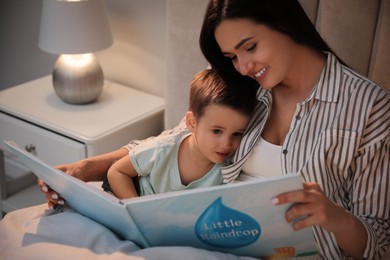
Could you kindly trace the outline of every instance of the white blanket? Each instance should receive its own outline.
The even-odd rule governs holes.
[[[131,241],[125,241],[120,239],[112,232],[103,226],[79,214],[70,208],[66,208],[59,212],[53,212],[47,209],[47,205],[43,204],[36,206],[14,211],[6,215],[0,222],[0,259],[77,259],[171,259],[169,260],[178,259],[210,259],[249,260],[255,258],[245,257],[240,257],[225,253],[215,252],[189,247],[158,247],[141,249]]]

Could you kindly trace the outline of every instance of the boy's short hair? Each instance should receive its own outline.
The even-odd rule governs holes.
[[[190,84],[190,91],[189,110],[193,112],[195,116],[199,118],[203,115],[205,108],[210,105],[224,105],[236,110],[247,116],[251,116],[256,102],[256,93],[259,86],[249,85],[238,78],[228,77],[222,75],[215,69],[205,69],[196,74]]]

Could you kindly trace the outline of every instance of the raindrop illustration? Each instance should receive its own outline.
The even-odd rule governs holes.
[[[261,229],[259,223],[250,216],[244,213],[228,207],[223,204],[221,198],[218,198],[202,213],[196,223],[195,228],[196,235],[202,242],[212,246],[223,248],[237,248],[247,246],[255,242],[261,236]]]

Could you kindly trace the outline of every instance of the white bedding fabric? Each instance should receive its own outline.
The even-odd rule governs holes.
[[[141,249],[131,241],[124,241],[119,239],[115,234],[105,227],[81,215],[70,208],[66,208],[59,212],[53,212],[47,209],[47,205],[44,204],[36,206],[17,210],[7,214],[0,222],[0,260],[17,259],[37,259],[41,260],[50,259],[119,259],[123,260],[154,259],[163,260],[167,259],[172,260],[178,259],[195,260],[253,260],[256,258],[246,257],[241,257],[229,254],[219,252],[215,252],[189,247],[158,247]],[[320,256],[310,256],[312,257],[294,258],[290,259],[309,260],[319,260]],[[390,251],[381,259],[386,260],[390,259]]]
[[[229,254],[214,252],[188,247],[158,247],[142,249],[130,241],[125,241],[121,240],[112,232],[103,226],[79,214],[70,208],[66,208],[61,212],[53,212],[47,209],[47,205],[44,204],[33,207],[17,210],[7,214],[0,222],[0,259],[77,259],[157,259],[161,260],[166,259],[172,260],[176,259],[199,260],[206,259],[249,260],[255,258],[245,257],[240,257]]]

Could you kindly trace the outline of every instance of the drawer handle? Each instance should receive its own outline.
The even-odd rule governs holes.
[[[27,152],[35,154],[36,147],[34,146],[36,145],[30,144],[28,145],[27,146],[26,144],[25,149]]]

